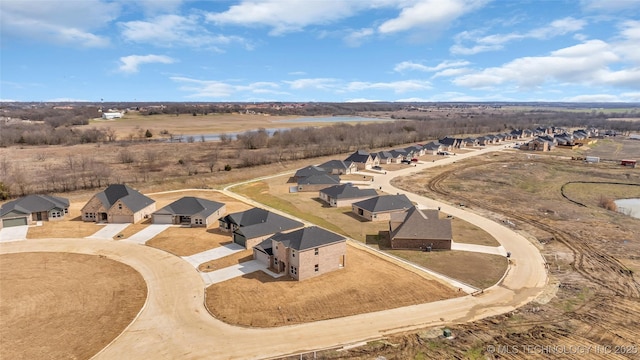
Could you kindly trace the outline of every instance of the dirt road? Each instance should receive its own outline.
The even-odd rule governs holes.
[[[481,296],[470,296],[378,312],[298,325],[267,329],[252,329],[228,325],[212,317],[204,307],[204,284],[198,273],[190,264],[178,257],[154,248],[125,242],[79,239],[32,240],[0,244],[0,253],[43,251],[100,254],[129,265],[141,273],[148,285],[148,299],[135,321],[113,342],[93,358],[100,359],[127,358],[166,358],[197,359],[201,358],[234,359],[266,358],[298,352],[337,346],[380,337],[386,334],[437,325],[470,321],[510,311],[535,298],[546,284],[547,275],[539,251],[525,239],[509,229],[474,214],[425,199],[418,199],[427,206],[441,206],[443,210],[481,227],[493,235],[508,251],[512,251],[517,259],[517,265],[510,268],[502,283],[487,290]],[[393,192],[400,191],[387,185],[392,175],[376,179],[375,184]],[[482,154],[491,149],[457,156],[457,158]],[[393,177],[403,174],[395,171]],[[408,169],[401,172],[416,171]]]

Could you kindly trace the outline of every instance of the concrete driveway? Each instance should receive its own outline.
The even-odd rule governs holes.
[[[252,261],[245,262],[218,270],[200,274],[203,280],[207,286],[251,273],[257,271],[263,271],[275,278],[283,276],[285,274],[277,274],[267,270],[267,266],[255,260],[250,260]]]
[[[153,224],[126,239],[125,241],[129,241],[134,242],[140,244],[145,244],[149,240],[168,228],[172,226],[171,224]]]
[[[25,240],[27,233],[28,229],[28,225],[23,225],[19,226],[8,227],[0,229],[0,242],[16,241],[21,240]]]
[[[508,255],[503,246],[498,246],[496,247],[480,245],[463,243],[457,243],[452,241],[451,250],[466,251],[482,253],[504,256]]]
[[[123,224],[108,224],[104,225],[98,224],[98,225],[104,227],[92,235],[85,237],[91,239],[103,239],[112,240],[115,235],[119,234],[123,230],[131,224],[127,223]]]
[[[235,243],[232,243],[225,245],[209,250],[189,256],[181,257],[188,262],[196,268],[201,264],[206,262],[224,257],[243,250],[245,249],[244,247]]]

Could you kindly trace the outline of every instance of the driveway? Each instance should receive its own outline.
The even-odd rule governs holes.
[[[114,236],[118,234],[128,226],[131,224],[126,223],[124,224],[108,224],[104,225],[98,224],[98,226],[103,226],[103,228],[92,235],[85,237],[91,239],[103,239],[112,240]]]
[[[0,242],[16,241],[21,240],[25,240],[27,233],[28,229],[28,225],[23,225],[19,226],[8,227],[0,229]]]
[[[257,271],[263,271],[275,278],[283,276],[285,274],[277,274],[267,270],[267,266],[255,260],[252,260],[211,272],[206,272],[199,273],[207,286],[251,273]]]
[[[473,244],[461,243],[452,242],[451,250],[466,251],[482,253],[495,255],[506,256],[507,253],[503,246],[498,246],[496,247],[480,245]]]
[[[151,239],[163,231],[172,226],[171,224],[153,224],[126,239],[125,241],[129,241],[144,245],[147,241]]]
[[[244,247],[235,243],[232,243],[225,245],[209,250],[189,256],[181,257],[196,268],[201,264],[206,262],[224,257],[235,253],[241,251],[245,249]]]

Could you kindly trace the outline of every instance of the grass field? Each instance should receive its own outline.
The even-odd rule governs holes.
[[[302,281],[296,281],[286,277],[275,279],[261,272],[257,272],[210,286],[206,290],[206,305],[213,315],[226,322],[239,325],[259,327],[281,326],[327,319],[382,310],[440,300],[459,296],[463,294],[435,280],[429,280],[361,250],[348,246],[346,268]]]
[[[0,255],[0,357],[4,359],[89,359],[103,348],[124,330],[140,310],[145,302],[147,291],[146,285],[141,275],[129,266],[109,259],[88,255],[64,253],[22,253]]]

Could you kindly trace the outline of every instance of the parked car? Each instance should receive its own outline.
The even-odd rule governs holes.
[[[411,161],[409,160],[401,160],[401,163],[406,164],[411,164]]]
[[[420,161],[416,158],[413,158],[412,157],[411,162],[417,162]]]
[[[372,169],[377,170],[381,170],[383,169],[379,166],[373,166]]]

